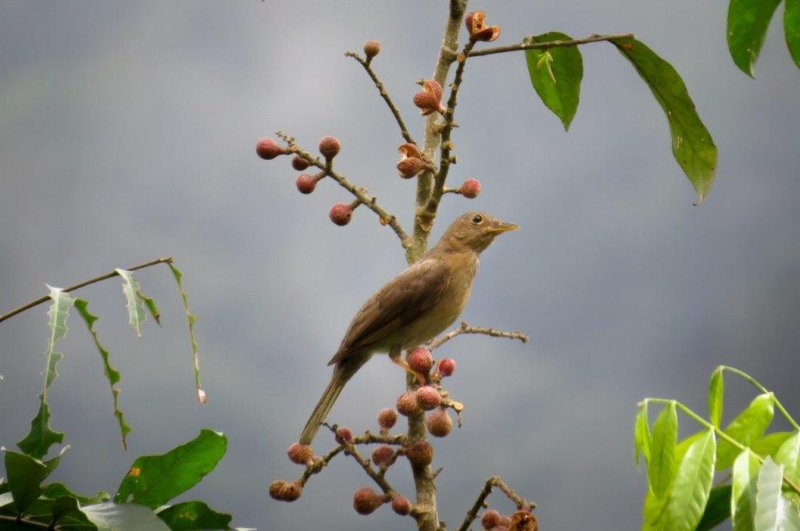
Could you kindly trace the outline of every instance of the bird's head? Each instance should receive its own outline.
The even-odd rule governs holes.
[[[460,216],[453,222],[442,237],[440,241],[449,248],[456,249],[470,248],[479,254],[490,245],[496,236],[504,232],[516,230],[518,225],[502,221],[484,212],[472,211]]]

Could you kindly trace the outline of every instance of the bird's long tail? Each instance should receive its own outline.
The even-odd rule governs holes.
[[[339,396],[345,385],[355,373],[362,364],[355,365],[344,360],[346,362],[337,365],[334,370],[331,380],[314,409],[305,426],[299,439],[299,443],[307,445],[310,444]]]

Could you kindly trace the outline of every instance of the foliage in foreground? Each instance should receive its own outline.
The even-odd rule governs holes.
[[[775,395],[748,374],[732,367],[720,366],[711,374],[708,396],[708,419],[704,418],[676,399],[646,398],[640,403],[634,430],[636,464],[643,456],[647,472],[647,490],[643,504],[643,530],[683,531],[709,530],[730,519],[734,531],[757,531],[800,530],[800,426],[789,414]],[[760,393],[730,422],[722,428],[725,374],[738,376],[753,385]],[[678,410],[701,425],[700,431],[678,441]],[[776,408],[793,430],[766,432],[772,423]],[[650,404],[661,406],[661,410],[651,427],[648,416]]]

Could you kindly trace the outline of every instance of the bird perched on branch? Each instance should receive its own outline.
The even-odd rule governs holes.
[[[345,385],[356,372],[369,360],[373,353],[386,352],[392,361],[413,373],[401,356],[403,350],[424,343],[442,332],[456,320],[469,299],[472,282],[477,269],[479,254],[489,246],[497,235],[517,229],[517,225],[504,222],[485,213],[472,211],[462,215],[451,224],[437,244],[412,265],[382,287],[368,299],[354,317],[336,353],[328,363],[335,366],[331,380],[308,420],[299,439],[300,444],[310,444]]]

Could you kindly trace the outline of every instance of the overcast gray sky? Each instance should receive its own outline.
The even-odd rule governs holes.
[[[423,123],[411,102],[416,80],[431,75],[448,2],[285,1],[245,2],[37,2],[4,0],[0,26],[0,312],[45,293],[44,283],[63,287],[107,271],[170,255],[182,269],[197,323],[208,405],[195,404],[189,348],[179,299],[166,268],[141,272],[142,287],[161,304],[163,328],[148,326],[139,340],[128,327],[119,285],[113,280],[81,291],[99,317],[98,331],[123,375],[121,404],[134,428],[127,453],[121,450],[98,355],[76,315],[61,349],[66,355],[51,394],[54,427],[66,431],[71,450],[53,477],[86,492],[115,489],[135,456],[163,452],[208,426],[228,434],[230,451],[218,467],[191,495],[234,515],[234,524],[265,529],[408,529],[409,523],[385,508],[368,518],[351,509],[351,492],[368,481],[353,463],[338,458],[292,505],[274,502],[265,494],[269,482],[301,473],[284,457],[331,374],[325,365],[362,300],[404,267],[404,256],[393,234],[362,209],[345,229],[329,223],[328,208],[350,197],[327,180],[310,197],[297,194],[288,160],[262,161],[253,154],[256,138],[283,128],[311,151],[323,135],[336,134],[343,146],[336,166],[410,225],[414,187],[394,174],[400,135],[362,68],[342,55],[374,37],[384,44],[374,64],[418,139]],[[671,156],[667,123],[650,92],[611,45],[583,46],[585,71],[580,108],[568,134],[538,100],[529,83],[522,54],[477,58],[467,66],[454,137],[458,162],[450,174],[454,185],[471,176],[484,183],[479,199],[447,196],[434,235],[461,212],[475,207],[520,224],[523,230],[503,236],[485,253],[465,319],[475,325],[524,330],[532,337],[528,344],[479,337],[454,339],[441,353],[459,360],[449,391],[466,405],[463,428],[436,444],[441,516],[454,528],[488,476],[496,473],[536,503],[544,529],[632,529],[638,527],[644,476],[633,466],[631,434],[636,402],[645,396],[675,396],[703,413],[708,373],[721,362],[742,368],[776,391],[790,410],[800,411],[796,388],[800,334],[800,180],[800,73],[792,64],[775,19],[753,80],[736,70],[725,49],[724,2],[593,0],[472,3],[503,29],[498,45],[555,29],[577,37],[606,32],[633,32],[679,70],[720,150],[716,184],[704,205],[693,208],[694,191]],[[11,446],[24,435],[36,408],[47,330],[44,306],[0,325],[0,444]],[[402,377],[385,357],[376,357],[347,386],[330,419],[358,430],[374,427],[374,414],[402,392]],[[730,384],[734,410],[752,397],[745,385]],[[389,478],[410,495],[405,467],[399,465]],[[502,512],[512,508],[504,499],[492,498]]]

